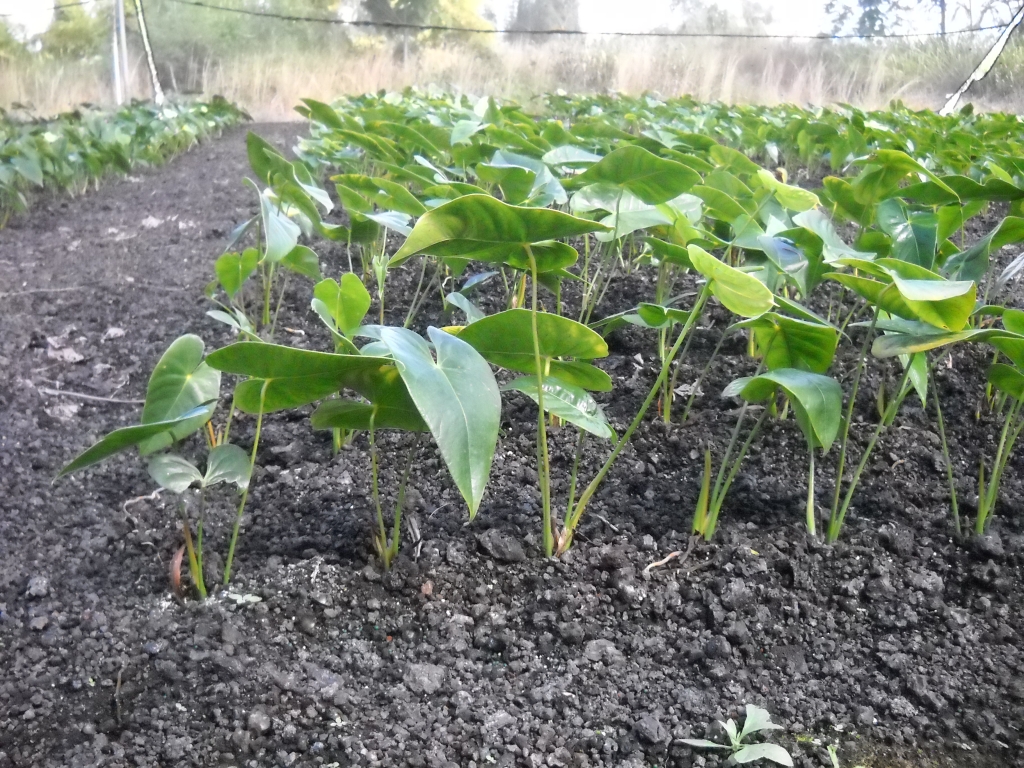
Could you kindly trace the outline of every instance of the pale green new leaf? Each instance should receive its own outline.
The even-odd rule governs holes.
[[[206,471],[202,479],[202,486],[208,487],[221,483],[233,483],[240,489],[246,488],[249,483],[251,465],[249,456],[241,447],[231,444],[222,444],[211,449],[208,456]]]
[[[547,412],[575,425],[601,438],[612,439],[615,435],[601,407],[586,390],[548,376],[544,379],[543,390],[544,407]],[[513,390],[521,392],[537,402],[539,397],[536,376],[522,376],[501,387],[503,391]]]
[[[191,486],[202,482],[203,476],[193,464],[182,457],[172,454],[160,454],[149,460],[147,468],[150,475],[161,487],[174,493],[181,494]]]
[[[690,260],[694,268],[708,280],[711,292],[718,298],[727,309],[743,317],[756,317],[771,309],[774,304],[774,299],[770,290],[753,276],[732,267],[719,260],[695,244],[690,244],[687,249]]]
[[[789,767],[794,765],[792,758],[784,748],[775,744],[766,743],[745,745],[731,756],[730,761],[740,765],[764,759],[780,765]]]

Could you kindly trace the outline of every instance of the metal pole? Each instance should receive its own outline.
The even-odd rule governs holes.
[[[121,76],[124,92],[124,99],[130,98],[131,94],[131,85],[128,49],[126,35],[125,11],[123,0],[116,0],[115,7],[116,28],[120,43],[119,47],[120,51],[120,63],[122,75]]]
[[[112,66],[114,98],[117,105],[123,104],[124,98],[122,81],[121,62],[121,58],[119,46],[118,27],[118,21],[116,9],[115,10],[113,21],[112,40]]]

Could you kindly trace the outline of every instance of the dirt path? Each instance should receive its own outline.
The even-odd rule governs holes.
[[[872,469],[877,478],[839,546],[830,549],[800,532],[803,444],[787,426],[769,429],[738,482],[716,544],[647,574],[645,566],[687,546],[685,531],[698,489],[700,440],[725,440],[732,418],[715,397],[705,398],[687,426],[646,425],[598,498],[571,554],[557,563],[538,559],[530,408],[507,407],[492,487],[477,522],[464,527],[456,497],[429,449],[417,459],[414,482],[424,543],[417,559],[408,544],[394,571],[383,575],[367,565],[365,453],[356,449],[332,459],[326,438],[312,434],[303,413],[269,420],[231,596],[177,603],[168,591],[168,562],[181,540],[173,499],[149,497],[153,485],[136,456],[125,456],[50,486],[58,467],[98,435],[137,419],[139,405],[53,395],[59,389],[99,398],[138,401],[160,351],[180,333],[196,332],[214,346],[229,336],[204,315],[212,263],[233,225],[256,212],[254,194],[239,181],[248,171],[241,129],[156,169],[108,184],[78,200],[43,200],[0,233],[0,766],[341,765],[448,766],[714,766],[680,742],[749,702],[766,706],[787,729],[783,739],[805,768],[827,765],[823,742],[839,743],[846,767],[860,753],[873,765],[993,766],[1020,765],[1024,704],[1023,538],[1020,523],[1000,516],[1001,535],[968,552],[951,542],[935,448],[915,411]],[[624,334],[606,363],[626,404],[644,391],[633,357],[650,350]],[[221,550],[231,513],[225,496],[210,514],[210,547]],[[287,343],[320,343],[308,321],[308,296],[296,292],[291,318],[306,334]],[[257,127],[276,144],[290,147],[301,125]],[[562,434],[551,439],[562,484],[572,443]],[[729,363],[706,388],[717,391],[734,371]],[[908,461],[891,465],[889,450],[906,452]],[[240,418],[237,439],[245,446],[249,424]]]

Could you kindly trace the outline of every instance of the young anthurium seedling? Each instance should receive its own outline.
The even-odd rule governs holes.
[[[183,530],[192,580],[202,600],[207,597],[203,567],[203,548],[206,489],[221,483],[232,483],[242,490],[248,487],[251,469],[248,455],[240,447],[230,444],[215,445],[209,452],[205,474],[201,473],[196,466],[184,458],[174,454],[159,454],[149,460],[148,469],[150,476],[163,488],[180,495],[196,484],[200,489],[198,517],[195,544],[192,539],[186,504],[183,498],[181,505]]]
[[[739,730],[734,720],[730,718],[726,722],[718,721],[730,741],[724,744],[706,739],[683,739],[684,743],[692,747],[730,751],[729,765],[745,764],[765,760],[784,766],[794,766],[793,760],[788,751],[779,745],[770,742],[760,743],[746,743],[749,737],[759,733],[781,730],[782,726],[773,723],[770,715],[765,709],[748,703],[743,728]]]
[[[842,389],[835,380],[819,374],[792,368],[783,368],[755,376],[736,379],[723,392],[723,397],[738,396],[749,402],[760,402],[772,399],[780,389],[785,393],[793,407],[796,420],[807,442],[809,454],[808,488],[806,508],[806,527],[811,536],[816,534],[815,489],[815,449],[829,450],[836,437],[840,428],[842,405]]]
[[[375,542],[385,566],[389,566],[398,550],[402,505],[396,507],[390,538],[384,522],[377,486],[375,431],[381,429],[431,432],[472,517],[477,513],[488,478],[497,440],[500,415],[500,394],[489,365],[471,345],[437,328],[427,330],[432,346],[416,333],[403,328],[364,326],[360,332],[378,340],[364,349],[383,354],[332,354],[268,344],[238,343],[217,351],[209,357],[210,364],[220,370],[250,377],[236,386],[235,401],[241,411],[259,414],[257,433],[264,414],[294,408],[324,400],[311,419],[315,428],[368,430],[371,442],[372,477],[377,527]],[[344,389],[356,392],[363,400],[335,399]]]
[[[208,424],[215,410],[220,388],[220,372],[210,367],[204,360],[204,344],[198,336],[186,335],[175,340],[159,360],[149,381],[140,425],[121,428],[109,434],[77,457],[62,469],[58,478],[97,463],[123,450],[137,445],[141,456],[151,455],[187,437]],[[195,482],[204,488],[219,482],[234,482],[241,487],[248,482],[249,470],[247,461],[243,478],[239,455],[244,459],[244,453],[234,445],[220,445],[211,450],[206,473],[202,475],[190,462],[170,454],[158,454],[149,461],[150,473],[162,487],[180,494]],[[197,548],[193,547],[188,522],[184,519],[184,531],[193,579],[201,597],[207,597],[202,575],[202,516],[201,512]]]
[[[163,449],[201,429],[212,418],[220,391],[220,373],[207,365],[203,358],[205,346],[201,339],[194,335],[185,335],[175,340],[161,357],[150,378],[140,424],[115,430],[75,458],[58,472],[57,479],[97,463],[121,451],[138,446],[140,455],[144,456]]]

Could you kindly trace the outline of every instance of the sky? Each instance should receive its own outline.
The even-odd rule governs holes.
[[[671,0],[580,0],[580,24],[586,32],[644,32],[660,26],[673,25],[678,21],[671,12]],[[767,31],[774,34],[815,35],[830,31],[830,25],[824,10],[825,0],[762,0],[763,4],[772,10],[773,20]],[[0,0],[0,14],[21,27],[28,36],[44,31],[52,19],[55,0]],[[508,19],[515,0],[484,0],[484,5],[493,10],[498,19]],[[738,10],[741,6],[741,0],[717,0],[721,6]],[[922,23],[919,28],[931,30],[935,23]],[[959,26],[959,19],[952,25]],[[922,22],[933,22],[929,19]]]
[[[41,33],[48,27],[53,17],[53,0],[0,0],[0,17],[22,28],[28,36]]]

